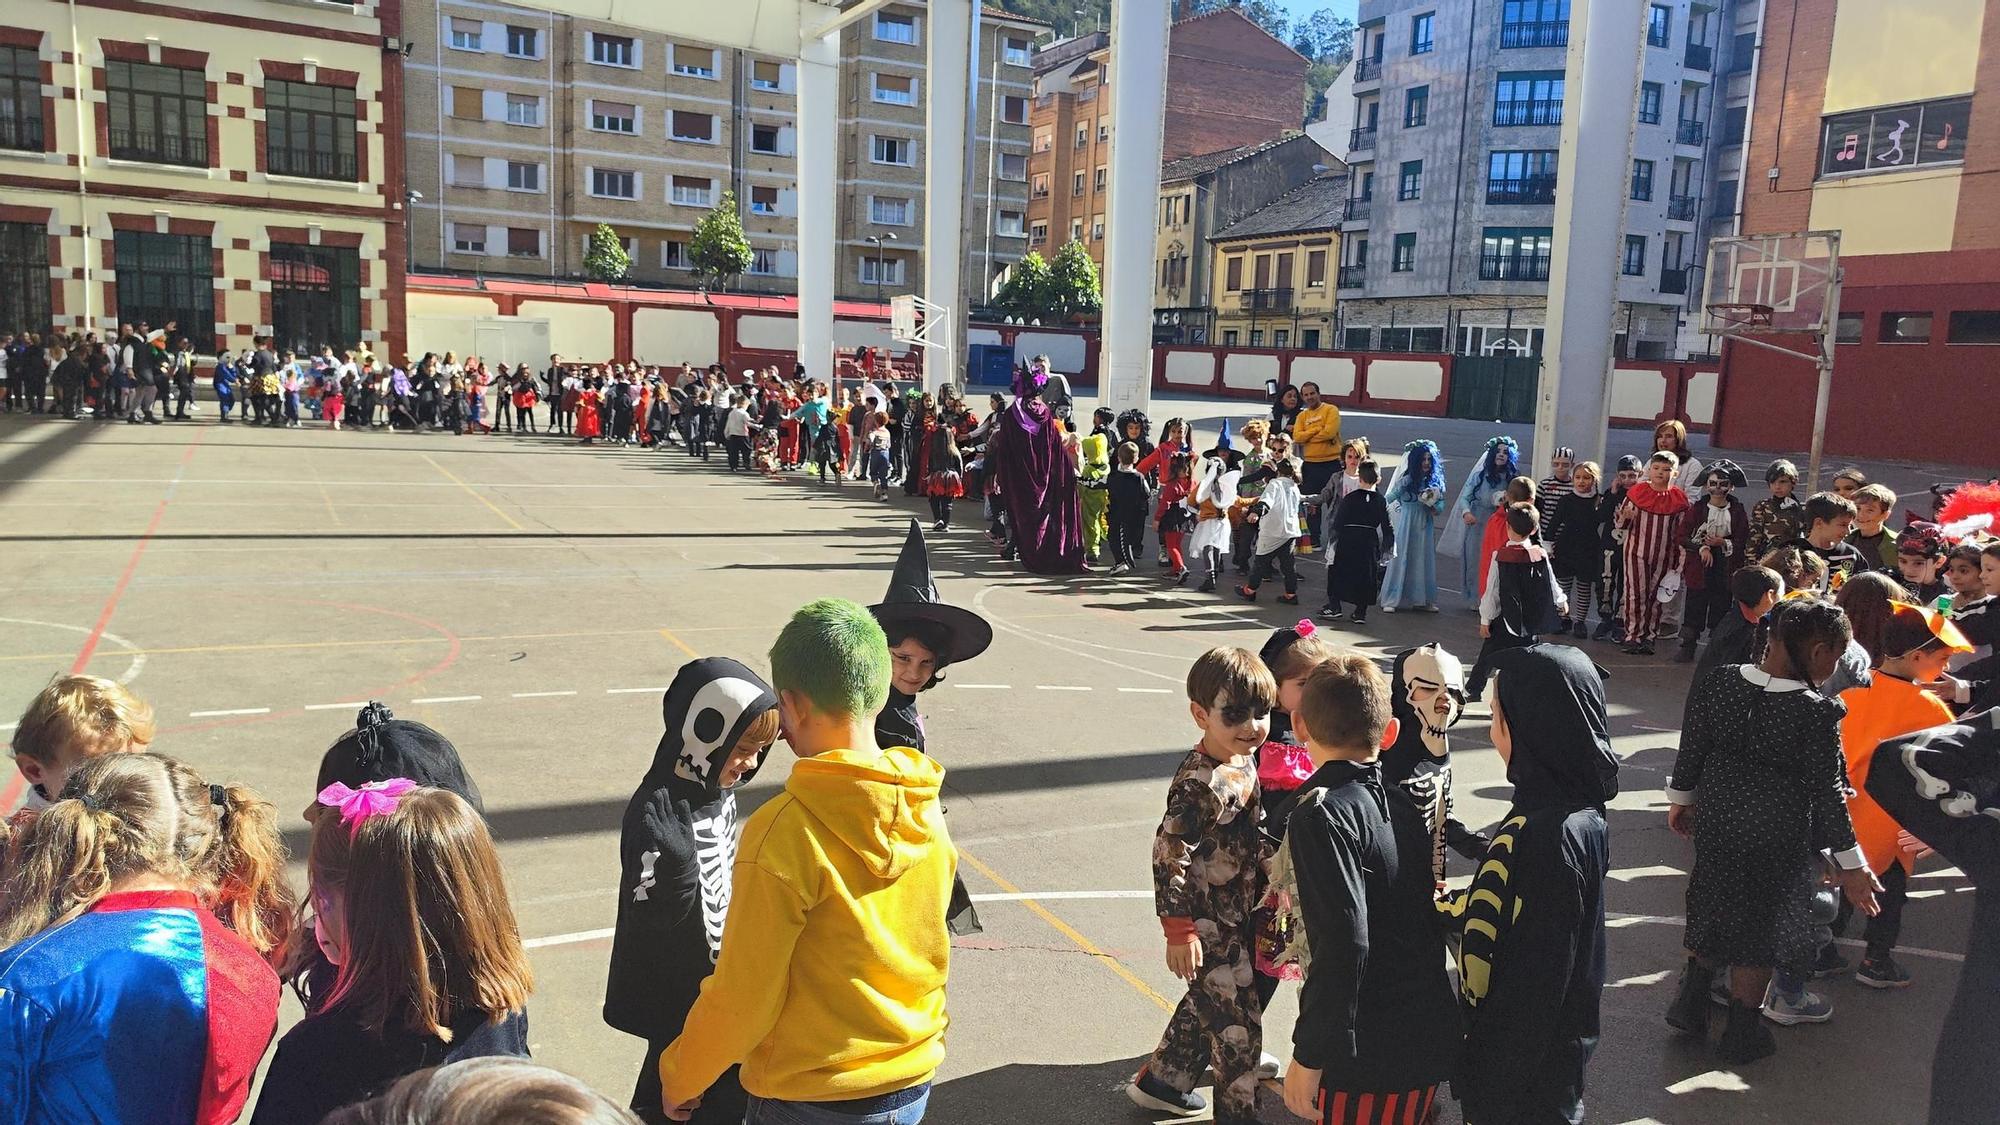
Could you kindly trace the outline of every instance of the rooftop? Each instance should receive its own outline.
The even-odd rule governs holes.
[[[1348,177],[1342,173],[1321,175],[1223,229],[1210,239],[1214,242],[1230,241],[1253,237],[1337,230],[1343,215],[1348,189]]]
[[[1272,139],[1206,153],[1194,154],[1170,159],[1162,165],[1160,180],[1163,185],[1193,179],[1238,162],[1303,136],[1303,132],[1292,130]]]

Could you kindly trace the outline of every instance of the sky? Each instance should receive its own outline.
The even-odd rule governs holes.
[[[1351,19],[1356,17],[1358,10],[1358,0],[1277,0],[1295,19],[1304,16],[1308,16],[1322,8],[1331,8]]]

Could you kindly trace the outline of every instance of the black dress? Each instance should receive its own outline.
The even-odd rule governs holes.
[[[315,1125],[331,1112],[380,1094],[397,1079],[420,1070],[474,1057],[497,1056],[529,1057],[526,1014],[513,1012],[495,1024],[479,1011],[464,1012],[450,1020],[451,1043],[407,1029],[385,1029],[381,1034],[371,1033],[338,1011],[308,1016],[280,1039],[266,1074],[251,1125]]]
[[[1597,509],[1601,498],[1596,492],[1585,497],[1571,492],[1556,499],[1541,537],[1551,546],[1554,574],[1560,580],[1580,579],[1594,583],[1601,577],[1603,553]]]
[[[1695,804],[1695,863],[1687,888],[1686,947],[1709,963],[1751,967],[1805,968],[1818,950],[1821,926],[1810,918],[1809,903],[1820,878],[1819,852],[1855,850],[1856,842],[1844,798],[1846,772],[1839,734],[1845,707],[1796,681],[1776,679],[1748,664],[1720,667],[1701,682],[1691,703],[1668,795],[1674,803]]]
[[[1387,506],[1378,492],[1371,488],[1352,491],[1340,500],[1333,517],[1335,545],[1327,577],[1329,602],[1367,607],[1376,604],[1381,572],[1379,562],[1394,548],[1394,533]]]

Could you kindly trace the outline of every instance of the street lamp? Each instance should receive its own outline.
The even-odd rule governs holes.
[[[876,250],[877,274],[876,284],[878,304],[884,303],[883,292],[884,277],[886,270],[886,260],[882,254],[884,241],[898,241],[898,235],[891,232],[886,234],[865,236],[864,241],[873,244]]]
[[[407,189],[403,220],[406,233],[406,273],[415,273],[414,224],[414,205],[424,199],[423,193],[414,189]],[[442,212],[439,220],[442,222]]]

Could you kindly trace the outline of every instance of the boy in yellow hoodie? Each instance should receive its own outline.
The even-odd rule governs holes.
[[[673,1120],[688,1120],[702,1094],[729,1066],[738,1064],[749,1101],[746,1125],[782,1122],[907,1125],[921,1120],[944,1045],[949,940],[945,919],[957,862],[938,803],[943,770],[918,750],[877,746],[872,729],[891,682],[885,634],[866,608],[844,599],[823,599],[798,610],[771,648],[770,663],[786,740],[799,757],[783,793],[760,808],[744,825],[718,961],[676,1040],[659,1057],[664,1112]],[[839,1113],[813,1103],[841,1102]]]

